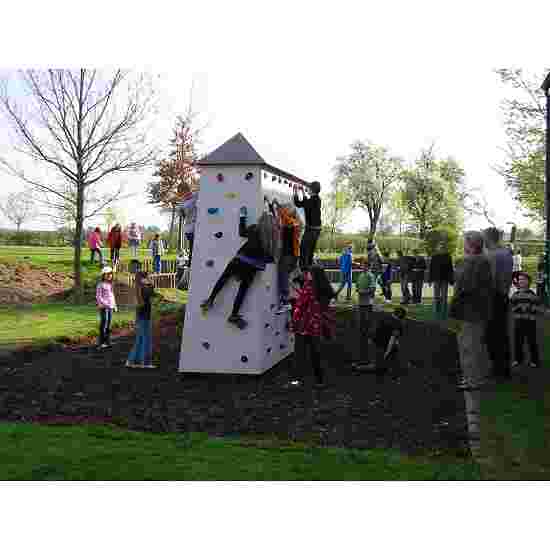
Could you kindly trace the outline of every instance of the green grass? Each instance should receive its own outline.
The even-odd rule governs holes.
[[[94,305],[82,305],[78,306],[64,303],[47,303],[24,306],[5,306],[0,309],[0,345],[20,346],[32,344],[38,346],[57,341],[63,341],[67,339],[76,339],[82,336],[94,336],[98,334],[98,327],[99,323],[97,309]],[[131,310],[120,310],[113,315],[113,328],[125,326],[135,318],[135,311]]]
[[[152,434],[127,431],[109,426],[58,427],[24,424],[0,423],[0,447],[3,453],[0,462],[0,479],[5,480],[476,480],[480,478],[479,466],[470,461],[451,459],[409,458],[393,450],[374,449],[367,451],[311,447],[299,444],[272,440],[228,439],[210,438],[202,434]]]

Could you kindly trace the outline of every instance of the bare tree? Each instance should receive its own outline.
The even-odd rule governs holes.
[[[8,194],[4,201],[0,202],[0,209],[8,220],[16,226],[18,233],[23,224],[36,216],[37,210],[36,212],[35,201],[30,191],[22,191]]]
[[[14,132],[14,154],[20,153],[27,161],[26,166],[37,165],[52,169],[58,175],[55,179],[31,176],[13,159],[0,158],[0,162],[9,173],[17,176],[42,193],[45,201],[63,215],[70,209],[75,213],[74,263],[75,297],[77,301],[82,300],[81,261],[81,243],[85,218],[92,217],[121,196],[122,187],[114,191],[98,190],[97,186],[116,174],[135,171],[148,167],[156,157],[157,148],[150,144],[147,133],[149,116],[155,108],[155,95],[150,78],[142,73],[134,77],[131,71],[115,70],[109,73],[89,69],[61,70],[21,70],[14,81],[17,90],[10,88],[11,80],[4,80],[0,94],[0,104]],[[21,89],[26,93],[22,100]]]

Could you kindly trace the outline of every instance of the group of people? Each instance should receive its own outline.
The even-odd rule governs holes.
[[[122,247],[124,239],[123,231],[120,224],[116,223],[109,231],[106,241],[110,251],[110,261],[114,267],[120,260],[120,251]],[[101,249],[103,246],[101,229],[97,227],[88,234],[88,245],[91,255],[90,262],[94,263],[96,254],[99,259],[99,263],[104,265],[105,263]],[[138,251],[142,237],[139,228],[134,221],[128,226],[127,235],[128,245],[131,251],[133,257],[137,257]]]

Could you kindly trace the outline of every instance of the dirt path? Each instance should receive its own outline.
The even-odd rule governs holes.
[[[133,341],[127,337],[117,339],[111,351],[102,354],[90,347],[38,356],[28,356],[0,364],[0,419],[35,420],[59,416],[72,417],[79,421],[87,417],[108,418],[133,429],[160,431],[169,430],[205,431],[213,435],[246,434],[266,434],[333,445],[365,448],[377,446],[394,447],[409,452],[437,449],[462,454],[465,448],[466,433],[463,395],[455,390],[458,378],[456,342],[453,336],[434,325],[410,322],[402,346],[403,354],[414,360],[414,367],[403,361],[398,372],[379,377],[371,374],[354,374],[349,361],[358,358],[358,334],[352,321],[339,321],[337,341],[324,346],[322,355],[328,383],[325,389],[313,388],[313,374],[303,365],[295,366],[292,359],[285,360],[262,376],[185,374],[176,373],[180,345],[175,323],[164,328],[160,347],[161,365],[158,370],[135,370],[122,367]],[[289,387],[288,382],[297,378],[304,381],[299,387]]]

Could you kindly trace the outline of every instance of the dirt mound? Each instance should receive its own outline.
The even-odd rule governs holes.
[[[37,267],[26,264],[10,264],[0,263],[0,304],[20,304],[42,302],[69,289],[72,285],[72,278],[64,274],[50,272],[46,267]]]

